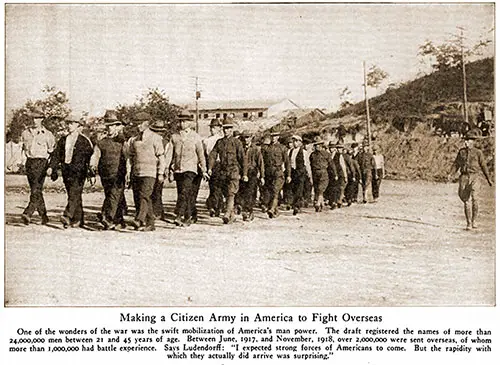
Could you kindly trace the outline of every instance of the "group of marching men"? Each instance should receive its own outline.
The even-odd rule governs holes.
[[[86,179],[90,176],[99,175],[105,194],[102,209],[98,216],[104,230],[111,230],[119,226],[126,228],[127,205],[124,192],[127,187],[132,188],[136,214],[130,224],[138,231],[154,231],[156,218],[165,219],[162,194],[165,179],[176,182],[177,194],[174,223],[178,226],[188,226],[198,220],[196,203],[201,181],[208,181],[210,191],[206,203],[210,216],[221,216],[224,224],[233,223],[236,214],[241,214],[244,221],[253,220],[258,196],[261,209],[271,218],[278,217],[280,204],[292,209],[294,215],[299,214],[304,206],[308,206],[313,191],[315,212],[321,212],[327,205],[332,209],[348,206],[357,201],[359,184],[363,192],[363,203],[367,202],[367,194],[370,184],[374,201],[378,199],[380,183],[385,174],[383,155],[368,146],[355,143],[348,148],[341,144],[323,141],[318,135],[314,141],[304,140],[298,135],[293,135],[288,141],[288,147],[280,142],[280,133],[265,134],[258,142],[248,130],[236,134],[232,119],[213,119],[210,124],[210,136],[204,139],[195,131],[195,125],[190,115],[182,113],[177,116],[178,132],[168,136],[164,122],[156,121],[146,112],[140,112],[133,117],[138,133],[127,139],[123,132],[124,124],[114,111],[107,111],[103,118],[107,134],[93,143],[82,133],[83,123],[80,119],[71,117],[66,118],[68,134],[56,142],[52,133],[43,126],[44,115],[36,111],[30,114],[34,125],[25,130],[20,139],[27,158],[26,171],[31,192],[29,204],[21,216],[24,223],[29,225],[34,212],[38,211],[43,225],[49,222],[43,196],[43,186],[46,175],[55,181],[61,173],[68,197],[66,208],[60,219],[64,227],[84,226],[82,195]]]

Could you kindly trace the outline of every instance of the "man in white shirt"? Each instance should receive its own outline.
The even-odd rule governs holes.
[[[380,187],[382,179],[385,178],[385,165],[384,156],[379,153],[379,148],[374,145],[372,149],[373,155],[373,161],[372,184],[372,193],[374,201],[375,202],[378,200],[380,192]]]
[[[27,158],[25,166],[30,189],[30,200],[28,205],[21,216],[24,223],[28,225],[31,221],[31,217],[35,210],[40,214],[42,224],[48,224],[47,212],[43,196],[43,186],[47,172],[51,173],[48,169],[48,160],[55,147],[55,139],[53,134],[42,125],[45,118],[42,112],[37,110],[29,114],[33,121],[33,126],[22,132],[21,139],[22,149]]]
[[[220,185],[220,161],[216,161],[212,170],[212,174],[209,181],[209,195],[206,201],[206,205],[209,212],[210,216],[219,216],[222,209],[223,201],[222,187]],[[210,127],[210,136],[203,140],[203,144],[206,162],[208,166],[208,158],[217,141],[223,137],[222,126],[222,122],[217,118],[211,120]]]

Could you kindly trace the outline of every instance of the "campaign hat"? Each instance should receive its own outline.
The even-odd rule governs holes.
[[[119,120],[115,111],[111,110],[106,110],[106,111],[104,115],[104,124],[107,126],[116,125],[120,125],[124,124]]]
[[[275,132],[271,132],[270,135],[273,136],[280,136],[280,132],[278,131],[273,131]]]
[[[230,128],[234,127],[233,121],[231,117],[230,119],[229,116],[227,119],[223,120],[222,125],[223,128]]]
[[[476,129],[471,129],[465,134],[464,139],[467,140],[473,140],[477,139],[481,137],[481,133],[480,130]]]
[[[219,118],[216,118],[212,119],[210,123],[210,127],[218,127],[222,126],[222,124]]]
[[[155,120],[149,127],[149,129],[154,132],[162,133],[162,132],[166,131],[166,127],[164,122],[161,120]]]

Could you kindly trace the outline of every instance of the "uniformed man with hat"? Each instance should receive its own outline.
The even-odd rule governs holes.
[[[220,179],[220,161],[216,161],[213,166],[211,175],[209,181],[209,195],[206,201],[206,205],[209,212],[210,216],[219,216],[223,206],[223,202],[222,189]],[[218,140],[223,137],[222,127],[222,123],[219,118],[213,118],[210,123],[210,136],[204,139],[203,142],[204,151],[206,159],[207,167],[210,153]]]
[[[233,222],[235,217],[234,207],[235,201],[235,197],[239,189],[239,182],[241,178],[245,182],[249,181],[247,176],[248,168],[242,144],[239,139],[233,136],[233,119],[229,117],[223,121],[223,129],[224,137],[218,140],[210,153],[209,158],[208,175],[211,175],[216,161],[220,159],[220,181],[223,195],[226,201],[226,211],[223,217],[223,223],[226,224]]]
[[[90,159],[93,153],[93,146],[90,140],[86,136],[81,133],[84,124],[84,120],[75,115],[71,115],[66,118],[67,127],[69,134],[63,137],[59,140],[51,158],[50,166],[52,170],[51,177],[54,182],[58,177],[58,169],[61,168],[63,181],[68,195],[68,202],[63,214],[60,219],[66,229],[69,226],[73,227],[77,225],[84,227],[84,218],[82,196],[84,185],[90,169]]]
[[[269,218],[274,218],[278,216],[278,201],[280,192],[282,189],[285,181],[290,184],[291,180],[290,159],[286,147],[279,143],[280,132],[274,132],[270,134],[272,139],[270,145],[262,151],[265,169],[265,189],[269,195],[269,201],[267,207],[267,211]]]
[[[240,135],[240,137],[243,142],[243,147],[248,168],[247,173],[248,181],[241,181],[239,190],[236,199],[241,206],[242,212],[242,217],[244,221],[250,221],[254,219],[253,209],[256,201],[259,182],[264,183],[264,175],[265,177],[263,158],[260,148],[253,143],[253,135],[248,130],[244,130]]]
[[[48,160],[55,147],[55,139],[53,134],[42,125],[45,119],[44,115],[40,110],[36,110],[27,114],[32,120],[32,125],[22,132],[21,139],[22,149],[26,156],[25,170],[30,188],[30,200],[21,217],[25,224],[29,224],[33,213],[37,211],[41,218],[42,224],[48,224],[48,217],[43,195],[43,187],[46,175],[51,173],[48,163]]]
[[[136,230],[143,231],[155,231],[155,218],[152,201],[152,195],[156,179],[163,182],[165,170],[165,164],[164,147],[162,138],[150,129],[153,119],[149,113],[143,112],[139,112],[134,116],[134,120],[138,125],[139,134],[129,139],[125,145],[125,153],[129,162],[127,166],[127,180],[130,180],[133,192],[135,207],[135,217],[132,224]]]
[[[329,182],[329,169],[336,169],[329,154],[326,150],[326,146],[325,141],[322,140],[320,136],[316,136],[314,143],[314,150],[310,155],[310,163],[313,181],[314,199],[314,204],[316,212],[322,212],[324,205],[324,194]]]
[[[127,207],[124,192],[125,188],[126,166],[126,159],[124,146],[126,139],[123,133],[124,124],[118,118],[116,112],[112,110],[106,110],[104,117],[104,124],[106,127],[106,136],[97,142],[94,147],[94,152],[91,158],[90,166],[92,170],[98,173],[104,190],[105,197],[101,211],[100,220],[106,230],[115,228],[118,223],[125,227],[124,217]]]
[[[331,209],[341,208],[343,203],[345,188],[348,181],[348,177],[351,172],[350,167],[345,161],[342,151],[343,149],[343,145],[330,142],[329,147],[332,161],[335,168],[331,169],[330,180],[330,184],[327,190],[329,191],[328,196],[329,202]]]
[[[193,119],[191,115],[184,112],[177,116],[180,131],[172,136],[171,140],[173,149],[172,162],[171,160],[170,169],[173,173],[177,188],[177,200],[175,210],[176,218],[174,222],[177,226],[189,226],[193,221],[192,217],[196,215],[197,183],[197,179],[208,178],[206,171],[206,163],[203,150],[202,138],[193,130]]]
[[[474,141],[482,136],[477,129],[472,129],[465,134],[464,141],[465,146],[459,150],[447,180],[450,180],[459,170],[460,174],[459,179],[458,195],[464,204],[464,212],[466,220],[466,230],[477,228],[477,219],[479,211],[478,202],[476,194],[480,184],[479,174],[482,172],[490,186],[492,186],[492,182],[489,176],[483,153],[478,148],[474,147]]]

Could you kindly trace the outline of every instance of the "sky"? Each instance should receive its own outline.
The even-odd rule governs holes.
[[[40,97],[44,85],[54,86],[68,93],[71,108],[77,113],[84,111],[96,116],[120,104],[131,103],[149,88],[159,88],[165,91],[172,102],[181,103],[194,101],[196,76],[203,100],[278,100],[289,98],[301,106],[334,109],[340,104],[339,93],[346,86],[351,90],[353,101],[363,100],[363,60],[369,65],[375,64],[390,75],[385,84],[411,80],[430,71],[428,63],[419,61],[418,47],[428,39],[438,43],[445,41],[458,31],[457,26],[464,26],[467,42],[472,43],[485,36],[494,37],[494,5],[476,4],[424,4],[339,4],[233,5],[229,4],[125,5],[73,5],[69,4],[43,5],[26,4],[6,5],[5,102],[7,117],[11,109],[22,106],[28,100]],[[485,54],[493,56],[493,46]],[[371,96],[378,90],[370,90]]]

